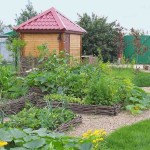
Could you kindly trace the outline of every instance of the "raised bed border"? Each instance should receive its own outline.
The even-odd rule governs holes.
[[[104,115],[114,116],[116,115],[120,112],[123,105],[123,104],[120,103],[112,106],[108,106],[94,105],[89,105],[74,103],[65,103],[65,106],[66,108],[71,110],[76,113],[81,114],[87,114]],[[30,92],[34,92],[38,95],[42,97],[42,98],[35,101],[33,102],[39,107],[45,107],[47,104],[48,103],[44,100],[43,99],[44,95],[48,94],[46,93],[42,93],[42,91],[37,87],[32,87],[30,90]],[[56,100],[48,102],[51,104],[53,108],[59,107],[63,107],[64,106],[64,102],[59,101],[55,101]]]
[[[24,108],[26,104],[26,102],[31,102],[31,105],[32,103],[35,107],[37,104],[37,100],[38,102],[41,98],[41,96],[40,96],[35,93],[32,93],[28,95],[20,98],[21,99],[13,100],[12,100],[7,103],[3,105],[0,105],[0,110],[1,110],[5,113],[3,114],[11,115],[19,113]],[[73,127],[75,127],[81,123],[82,123],[82,117],[81,115],[77,115],[77,117],[70,121],[62,124],[56,129],[53,131],[58,132],[60,132],[61,133],[66,131]],[[47,105],[41,107],[41,108],[46,106]]]
[[[117,104],[113,106],[108,106],[92,105],[79,104],[75,103],[66,103],[64,104],[63,102],[55,101],[50,101],[49,103],[51,104],[52,108],[62,107],[66,107],[64,108],[69,109],[76,113],[81,114],[88,114],[103,115],[115,116],[116,115],[121,111],[122,105],[123,104]],[[37,101],[37,106],[39,107],[43,107],[47,105],[47,102],[44,100],[40,100],[42,99],[38,100]]]
[[[81,122],[82,124],[82,116],[81,115],[77,115],[77,117],[70,121],[66,123],[64,123],[58,127],[58,128],[53,131],[57,132],[61,132],[60,133],[67,131],[73,127],[75,127],[79,125]]]

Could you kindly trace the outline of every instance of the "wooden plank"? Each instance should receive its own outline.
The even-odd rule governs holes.
[[[23,34],[23,38],[22,39],[27,43],[25,47],[24,46],[23,54],[24,56],[28,56],[31,55],[35,56],[35,57],[39,55],[39,53],[37,49],[37,45],[38,46],[42,44],[47,43],[48,49],[49,47],[50,52],[53,52],[53,50],[56,50],[57,53],[59,49],[59,45],[58,34]]]
[[[80,35],[72,34],[70,34],[70,55],[74,57],[75,59],[79,59],[81,56],[81,55],[80,48],[81,50],[80,45],[80,39],[81,41]]]

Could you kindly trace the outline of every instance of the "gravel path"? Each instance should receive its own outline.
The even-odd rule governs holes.
[[[150,93],[150,87],[143,87],[141,88],[145,90],[145,91]]]
[[[79,136],[83,133],[90,129],[92,130],[97,129],[105,129],[107,133],[110,133],[118,128],[119,128],[126,125],[130,125],[137,122],[147,119],[150,119],[150,110],[146,111],[145,110],[142,114],[138,115],[132,115],[128,112],[122,112],[120,113],[116,116],[112,116],[94,115],[82,115],[83,119],[83,123],[77,127],[72,130],[74,131],[70,131],[66,134],[73,136]]]
[[[134,124],[135,123],[146,119],[150,119],[150,110],[146,110],[148,111],[144,111],[142,114],[138,115],[133,115],[128,112],[125,111],[120,113],[116,116],[112,116],[94,115],[82,115],[83,119],[83,123],[77,127],[73,129],[74,130],[69,132],[66,134],[73,136],[79,136],[83,133],[90,129],[92,130],[97,129],[105,129],[107,133],[110,133],[118,128],[128,125]],[[143,89],[148,92],[150,92],[150,87],[144,87]]]

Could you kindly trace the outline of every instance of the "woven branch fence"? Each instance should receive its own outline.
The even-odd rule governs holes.
[[[108,115],[112,116],[116,115],[121,111],[122,105],[123,104],[119,104],[112,106],[107,106],[91,105],[85,105],[74,103],[65,103],[65,104],[62,102],[55,101],[51,101],[50,103],[53,108],[62,107],[66,107],[64,108],[69,109],[76,113],[81,114],[91,114],[104,115]],[[43,100],[37,100],[37,106],[39,107],[43,107],[47,105],[47,102]]]
[[[94,105],[89,105],[73,103],[67,103],[56,101],[54,100],[49,102],[53,108],[62,107],[66,106],[64,107],[67,109],[69,109],[76,113],[81,114],[90,114],[105,115],[114,116],[118,114],[121,110],[122,106],[122,104],[119,104],[121,103],[112,106],[108,106]],[[35,102],[38,107],[43,107],[47,106],[47,101],[43,100],[44,95],[48,93],[42,93],[42,91],[38,88],[34,87],[30,89],[30,92],[35,92],[37,95],[42,97],[41,99],[34,99],[34,104]]]
[[[36,106],[38,101],[41,99],[41,95],[37,95],[36,93],[32,93],[28,95],[20,98],[21,99],[16,100],[12,100],[9,102],[3,105],[0,105],[0,111],[1,109],[4,113],[5,114],[10,115],[14,114],[14,115],[20,112],[25,106],[27,101],[28,102],[29,102]],[[82,116],[78,115],[77,116],[77,117],[70,121],[59,126],[55,131],[59,132],[63,132],[68,130],[73,127],[77,126],[78,124],[82,123]],[[47,105],[43,106],[45,105],[41,106],[41,108],[45,107]]]

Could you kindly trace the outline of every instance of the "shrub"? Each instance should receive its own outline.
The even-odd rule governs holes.
[[[15,72],[13,72],[11,68],[7,66],[0,66],[0,99],[2,98],[6,98],[13,99],[17,98],[25,94],[26,94],[27,90],[27,87],[24,82],[24,79],[19,77],[16,77]]]
[[[47,62],[43,62],[42,66],[44,66],[42,69],[42,71],[40,70],[35,71],[31,73],[26,77],[27,83],[30,87],[36,86],[40,88],[42,91],[43,92],[52,93],[50,94],[57,93],[62,94],[71,95],[74,97],[84,98],[85,96],[85,92],[87,87],[87,83],[90,78],[92,78],[92,75],[99,71],[98,70],[96,67],[95,67],[91,65],[82,65],[78,64],[71,66],[70,64],[66,64],[65,58],[58,58],[60,57],[59,55],[57,56],[53,54],[49,57],[52,58],[45,61]]]
[[[128,94],[130,91],[132,87],[132,82],[131,84],[130,80],[124,79],[124,80],[117,78],[113,78],[109,76],[100,76],[100,78],[96,77],[93,78],[89,83],[87,91],[87,95],[85,101],[85,103],[97,105],[112,105],[117,103],[122,102],[128,98]]]
[[[146,109],[150,108],[150,94],[148,94],[140,88],[139,88],[135,86],[132,90],[131,92],[131,96],[129,98],[126,102],[126,109],[128,110],[133,114],[138,114],[142,112],[142,110],[146,110]]]

